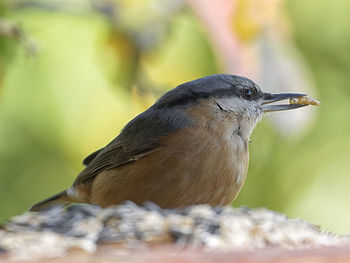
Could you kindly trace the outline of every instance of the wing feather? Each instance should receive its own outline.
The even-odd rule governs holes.
[[[103,148],[100,149],[92,153],[86,157],[83,161],[83,165],[88,166],[91,162],[103,149]]]
[[[186,127],[190,125],[188,118],[181,112],[173,112],[177,110],[175,109],[169,112],[165,111],[156,110],[151,107],[150,109],[139,115],[127,124],[120,134],[111,142],[105,147],[89,155],[84,161],[87,166],[79,175],[76,179],[73,185],[75,186],[81,184],[90,184],[93,180],[101,171],[113,169],[130,163],[150,154],[161,147],[160,142],[160,138],[163,138],[173,132],[180,128]]]

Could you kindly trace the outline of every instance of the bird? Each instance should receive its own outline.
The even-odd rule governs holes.
[[[77,177],[71,187],[32,206],[30,211],[40,211],[55,205],[68,205],[74,203],[85,203],[105,207],[119,204],[128,200],[140,205],[147,201],[152,202],[163,208],[177,208],[200,204],[207,204],[211,206],[219,206],[230,205],[238,195],[244,183],[248,171],[250,135],[257,123],[266,112],[296,109],[308,105],[295,103],[277,104],[273,102],[307,96],[300,93],[281,93],[275,94],[264,92],[251,79],[231,74],[218,74],[203,77],[180,85],[164,94],[148,109],[134,118],[121,130],[120,134],[104,147],[87,156],[83,161],[85,167]]]

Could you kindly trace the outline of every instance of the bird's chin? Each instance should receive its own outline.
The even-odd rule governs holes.
[[[283,93],[275,94],[265,93],[260,105],[260,108],[262,112],[267,112],[282,111],[295,109],[306,106],[308,105],[303,104],[289,104],[291,103],[285,104],[271,104],[273,103],[293,98],[298,98],[306,96],[306,94],[294,93]]]

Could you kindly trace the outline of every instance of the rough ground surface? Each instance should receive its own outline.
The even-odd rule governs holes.
[[[300,249],[313,249],[331,247],[343,247],[340,254],[345,253],[350,261],[350,236],[337,236],[328,232],[321,231],[317,226],[298,219],[289,219],[283,215],[266,209],[233,208],[227,207],[192,206],[182,210],[164,210],[153,204],[148,202],[142,208],[129,201],[121,205],[105,209],[87,205],[72,206],[65,210],[60,207],[55,207],[39,213],[29,212],[13,218],[0,229],[0,254],[9,259],[24,260],[35,260],[58,257],[69,255],[63,262],[85,262],[74,257],[91,255],[99,255],[105,257],[103,262],[108,262],[107,255],[112,254],[125,260],[125,256],[133,254],[136,263],[140,261],[140,255],[146,255],[151,247],[155,249],[168,245],[173,253],[178,253],[182,250],[181,255],[191,255],[199,250],[210,255],[232,253],[256,253],[256,251],[280,251]],[[147,257],[142,257],[142,261],[146,261]],[[208,260],[213,256],[209,256],[204,258]],[[95,262],[90,257],[89,262]],[[205,262],[203,257],[200,262]],[[101,254],[101,250],[107,252]]]

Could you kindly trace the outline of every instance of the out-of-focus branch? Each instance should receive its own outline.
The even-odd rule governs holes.
[[[184,0],[165,0],[143,1],[115,0],[77,0],[73,1],[65,0],[14,0],[6,2],[7,9],[17,11],[23,9],[30,9],[69,14],[79,16],[93,13],[101,16],[105,18],[110,31],[110,36],[108,43],[122,64],[115,77],[117,84],[129,90],[136,84],[140,92],[143,92],[140,87],[144,87],[146,92],[156,85],[149,85],[147,75],[142,69],[141,64],[141,60],[148,54],[155,50],[171,32],[170,28],[174,18],[182,9],[185,4]]]
[[[13,22],[3,18],[0,18],[0,37],[2,37],[16,40],[18,42],[22,45],[28,55],[33,55],[37,54],[37,47],[32,40],[30,40],[28,36],[22,28],[17,24]]]
[[[47,11],[59,12],[63,12],[66,11],[72,13],[81,12],[85,12],[89,10],[90,9],[90,5],[89,1],[83,0],[68,1],[66,0],[54,0],[50,1],[42,0],[14,0],[12,1],[8,1],[7,0],[6,5],[8,9],[15,9],[15,10],[32,8],[33,9],[39,9]]]

